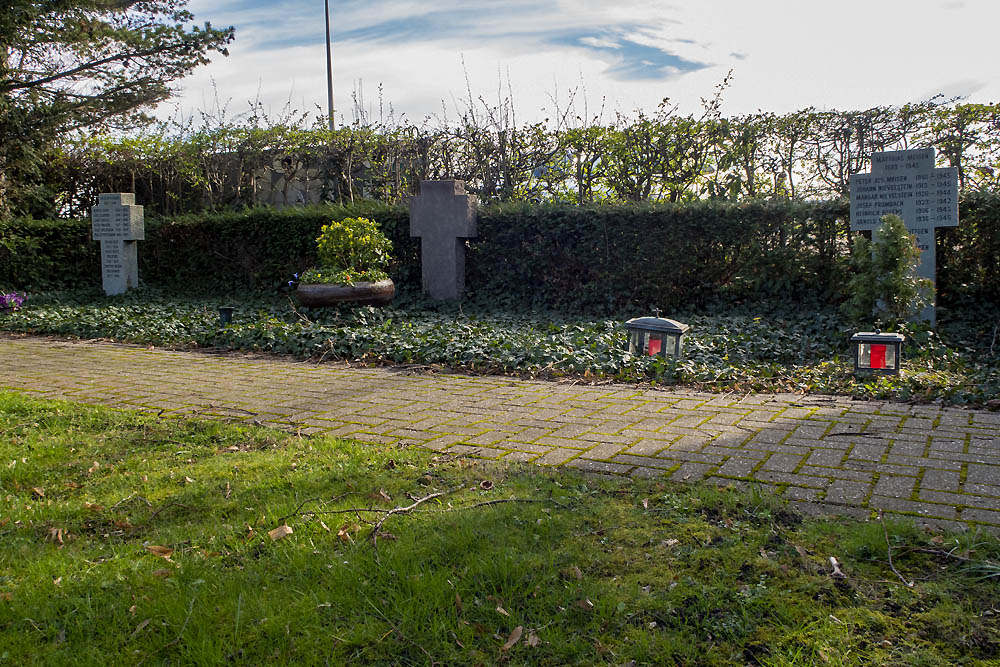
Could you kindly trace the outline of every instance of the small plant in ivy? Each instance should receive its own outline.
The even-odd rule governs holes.
[[[341,284],[350,285],[359,281],[374,282],[389,278],[386,272],[391,256],[392,244],[381,231],[375,222],[366,218],[349,218],[339,221],[334,221],[322,227],[321,234],[317,239],[319,265],[304,272],[300,279],[300,283]]]
[[[887,215],[882,218],[882,226],[874,232],[873,242],[860,235],[855,238],[851,260],[853,275],[849,283],[850,298],[843,306],[845,314],[856,322],[869,322],[874,320],[886,323],[897,323],[913,318],[926,303],[932,287],[930,282],[917,276],[915,270],[921,252],[916,246],[914,237],[909,233],[900,217],[895,215]]]
[[[0,293],[0,311],[15,311],[20,309],[27,297],[16,292],[12,292],[10,293]]]

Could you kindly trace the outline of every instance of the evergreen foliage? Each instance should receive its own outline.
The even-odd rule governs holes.
[[[847,292],[848,298],[844,305],[845,313],[855,321],[863,322],[873,320],[877,322],[896,323],[913,318],[926,303],[933,287],[930,282],[917,276],[915,272],[921,252],[916,246],[915,239],[907,230],[901,218],[896,215],[887,215],[882,218],[882,225],[874,234],[875,238],[871,242],[860,234],[855,238],[851,260],[852,275]]]
[[[57,2],[35,2],[28,0],[6,0],[0,15],[0,216],[16,213],[37,214],[49,211],[52,199],[60,196],[59,188],[45,176],[54,146],[76,130],[128,126],[134,112],[154,105],[170,96],[169,84],[207,61],[210,50],[226,53],[225,45],[233,39],[233,28],[218,30],[206,23],[203,28],[188,25],[194,17],[184,9],[187,0],[64,0]]]

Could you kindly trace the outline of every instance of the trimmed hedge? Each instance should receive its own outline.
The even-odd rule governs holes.
[[[467,259],[467,286],[472,296],[514,306],[575,308],[607,313],[627,306],[675,308],[700,305],[719,296],[749,300],[840,301],[848,278],[849,203],[844,199],[824,202],[779,200],[732,202],[713,200],[688,203],[627,205],[509,204],[487,207],[479,213],[479,237],[471,241]],[[378,222],[393,243],[395,263],[389,272],[402,287],[420,285],[419,241],[410,238],[406,207],[366,202],[350,206],[324,206],[280,210],[265,208],[148,221],[139,254],[141,279],[154,284],[215,284],[262,288],[280,285],[315,261],[315,240],[323,224],[347,217],[368,217]],[[100,282],[98,243],[91,241],[89,221],[0,221],[0,287],[37,288]],[[1000,194],[979,192],[961,199],[959,228],[938,230],[939,304],[965,307],[971,304],[994,307],[1000,303]]]
[[[837,282],[829,279],[843,275],[844,234],[838,235],[838,224],[846,219],[846,202],[807,203],[779,200],[739,203],[704,201],[683,204],[607,205],[576,206],[515,204],[490,208],[481,213],[479,223],[480,240],[473,243],[471,255],[467,262],[469,286],[477,291],[500,295],[514,302],[553,306],[570,306],[614,311],[628,304],[668,307],[698,304],[726,292],[738,296],[803,298],[809,295],[827,298],[837,293]]]
[[[316,241],[322,226],[333,220],[351,217],[368,217],[379,224],[393,243],[393,254],[397,259],[395,279],[410,280],[409,267],[418,261],[418,245],[408,236],[408,214],[405,208],[374,203],[351,206],[325,206],[291,209],[254,208],[243,211],[189,216],[147,224],[145,244],[140,247],[140,277],[150,282],[165,283],[200,281],[213,283],[217,281],[254,287],[284,284],[292,275],[316,263]]]
[[[411,280],[409,272],[415,264],[419,281],[419,244],[408,236],[408,212],[402,207],[367,202],[356,206],[319,206],[304,208],[275,209],[263,207],[237,212],[224,212],[145,221],[145,241],[139,241],[140,279],[145,282],[168,284],[193,282],[258,287],[280,284],[316,261],[316,240],[322,226],[334,219],[362,216],[376,220],[393,242],[398,265],[394,276],[402,280]],[[101,283],[99,244],[90,239],[90,220],[38,221],[20,219],[0,224],[0,284],[20,288],[38,288],[73,286],[88,282]]]

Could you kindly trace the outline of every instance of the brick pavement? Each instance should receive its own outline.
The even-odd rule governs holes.
[[[1000,525],[1000,413],[925,405],[855,401],[841,397],[761,394],[725,395],[618,385],[592,386],[506,378],[427,373],[411,369],[359,367],[340,362],[319,364],[278,358],[183,352],[99,342],[74,342],[0,335],[0,388],[25,391],[37,396],[179,415],[197,414],[369,441],[409,445],[500,460],[579,469],[596,473],[728,484],[764,483],[804,511],[869,517],[877,510],[951,528],[977,523],[995,531]]]

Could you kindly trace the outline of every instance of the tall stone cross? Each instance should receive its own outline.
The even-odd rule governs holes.
[[[421,181],[420,194],[409,199],[410,219],[410,237],[421,237],[422,279],[423,290],[435,299],[459,299],[465,287],[465,239],[477,237],[476,207],[478,198],[466,193],[463,181],[453,180]]]
[[[873,154],[871,173],[850,175],[850,222],[852,231],[873,230],[881,226],[881,217],[887,214],[895,214],[901,217],[908,231],[916,237],[917,245],[921,252],[916,274],[933,282],[936,276],[936,259],[935,228],[958,225],[958,175],[956,167],[935,168],[935,148],[879,152]],[[922,311],[920,317],[934,325],[936,317],[933,301]]]
[[[102,282],[106,295],[119,294],[138,286],[137,241],[144,240],[143,206],[134,204],[134,193],[99,193],[98,205],[91,209],[92,229],[92,239],[101,242],[102,274]]]

